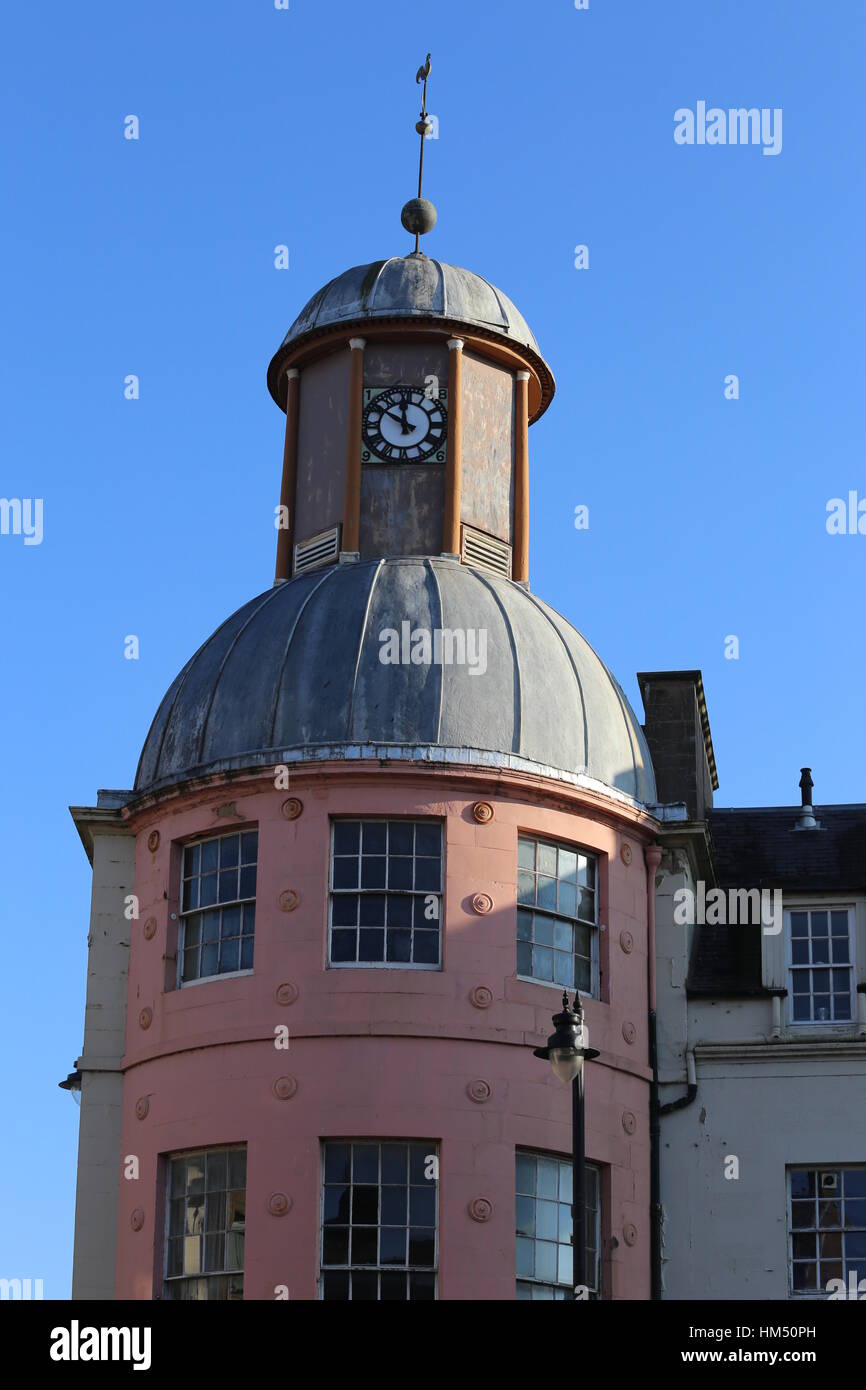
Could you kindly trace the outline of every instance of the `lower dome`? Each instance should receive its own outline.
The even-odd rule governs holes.
[[[256,597],[227,619],[188,662],[166,693],[146,739],[136,775],[135,790],[142,791],[198,775],[314,757],[387,756],[533,769],[572,780],[589,779],[646,805],[656,800],[655,778],[644,734],[621,688],[584,638],[560,615],[516,583],[455,561],[437,558],[393,558],[332,566],[303,574]]]

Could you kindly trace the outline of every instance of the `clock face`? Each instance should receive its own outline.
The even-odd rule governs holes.
[[[436,397],[427,395],[423,389],[404,385],[383,389],[365,388],[362,430],[362,462],[395,463],[445,462],[447,421],[447,393],[441,389]]]

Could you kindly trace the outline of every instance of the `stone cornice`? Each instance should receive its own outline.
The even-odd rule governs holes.
[[[529,791],[543,804],[608,822],[616,827],[625,823],[651,841],[658,831],[658,820],[632,799],[588,778],[562,774],[524,760],[503,758],[486,766],[473,761],[469,750],[454,750],[453,762],[446,755],[453,750],[436,749],[437,757],[428,759],[417,755],[421,750],[413,747],[414,757],[400,755],[400,750],[388,745],[343,758],[335,747],[332,757],[300,759],[285,755],[293,789],[337,778],[344,786],[375,776],[380,782],[383,774],[429,786],[436,781],[473,788],[472,792],[524,799]],[[235,796],[252,795],[273,790],[275,762],[270,760],[265,767],[252,767],[193,777],[134,797],[120,812],[127,827],[136,831],[154,820],[154,815],[193,802],[198,795],[204,802],[223,796],[229,787]]]

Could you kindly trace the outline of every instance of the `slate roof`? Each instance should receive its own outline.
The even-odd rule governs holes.
[[[799,831],[794,829],[801,807],[744,808],[718,809],[710,813],[709,821],[719,885],[724,888],[762,888],[815,894],[866,891],[866,804],[814,807],[820,829]],[[688,980],[690,995],[731,996],[762,992],[760,926],[705,926],[697,926]]]
[[[337,565],[307,572],[256,597],[225,621],[182,669],[163,699],[144,744],[135,783],[138,791],[194,775],[285,762],[287,750],[301,750],[299,756],[363,757],[370,748],[388,755],[485,764],[513,755],[545,769],[585,775],[644,804],[656,800],[654,773],[643,732],[621,688],[589,644],[565,619],[517,583],[450,559],[404,557]],[[486,631],[486,671],[474,674],[469,664],[382,664],[380,632],[408,621],[413,628]]]

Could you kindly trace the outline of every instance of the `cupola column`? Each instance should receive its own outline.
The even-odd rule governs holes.
[[[362,338],[350,338],[350,364],[347,460],[345,482],[342,541],[340,556],[341,561],[359,560],[360,552],[361,460],[362,438],[364,350],[367,341]]]
[[[280,511],[274,585],[288,581],[292,573],[296,499],[299,398],[299,370],[292,368],[287,371],[286,427],[280,499]]]
[[[459,556],[462,494],[462,415],[463,339],[448,339],[448,412],[443,537],[442,554]]]
[[[528,427],[529,423],[528,390],[530,375],[529,371],[521,370],[516,373],[514,505],[512,577],[518,583],[528,583],[529,506],[528,447]]]

